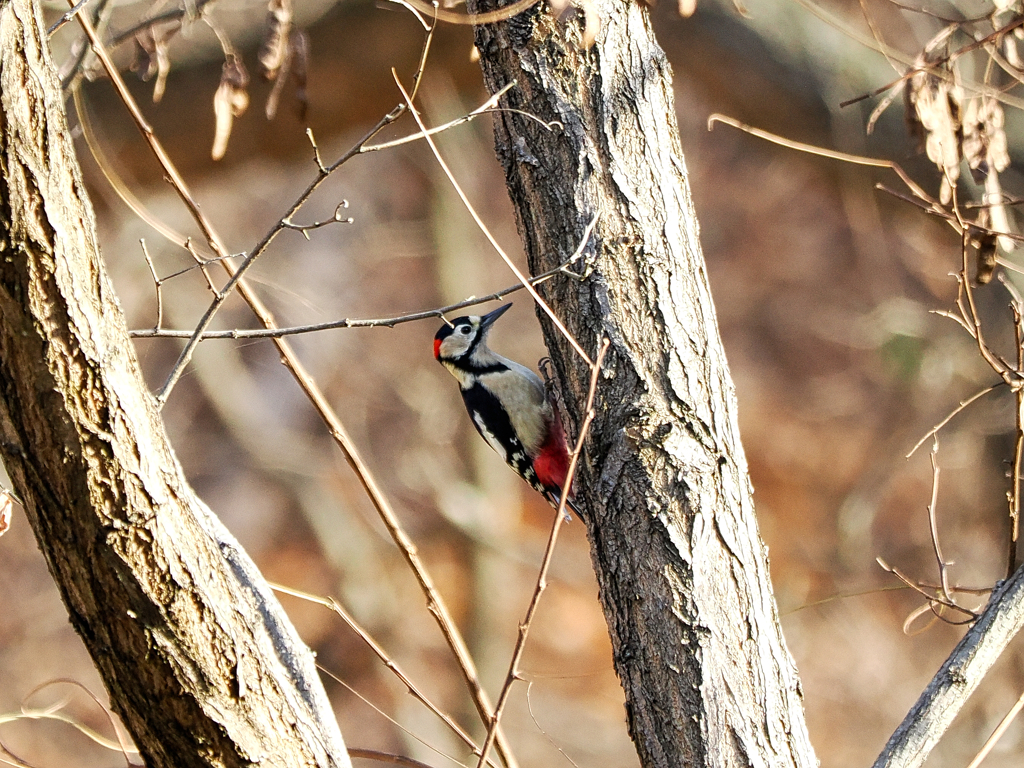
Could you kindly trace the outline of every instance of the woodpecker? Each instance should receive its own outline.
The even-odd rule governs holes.
[[[553,507],[557,508],[568,472],[569,456],[560,417],[548,398],[543,382],[533,371],[492,351],[487,345],[487,337],[492,324],[513,305],[507,304],[483,316],[461,316],[442,326],[434,337],[434,356],[457,380],[469,415],[477,431],[517,474],[542,494]],[[580,517],[580,510],[570,498],[569,506]]]

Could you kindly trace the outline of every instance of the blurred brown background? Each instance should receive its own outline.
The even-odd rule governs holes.
[[[962,399],[995,380],[960,327],[929,310],[952,308],[960,240],[951,230],[873,188],[876,180],[899,186],[893,175],[799,154],[720,126],[708,133],[707,116],[718,111],[800,141],[898,160],[934,192],[938,176],[905,134],[899,99],[868,138],[862,129],[875,99],[841,110],[838,103],[896,78],[881,56],[794,3],[764,0],[742,17],[732,6],[703,5],[686,21],[665,5],[653,11],[659,38],[674,66],[680,128],[721,328],[738,392],[741,426],[787,639],[802,676],[811,736],[824,766],[868,766],[963,630],[941,624],[909,637],[901,625],[921,601],[878,568],[878,556],[919,578],[935,579],[926,515],[931,480],[927,447],[907,462],[909,448]],[[474,723],[461,683],[418,590],[349,470],[267,342],[205,342],[164,412],[187,476],[274,582],[340,599],[430,694],[465,723]],[[473,433],[452,379],[430,357],[436,320],[377,329],[329,331],[294,341],[382,482],[462,625],[491,692],[497,692],[536,575],[551,512]],[[354,158],[327,183],[296,220],[324,220],[344,198],[354,221],[310,233],[284,233],[251,272],[282,325],[400,314],[498,290],[515,280],[486,245],[422,142]],[[250,248],[313,178],[312,155],[288,88],[274,122],[261,115],[270,86],[253,78],[250,110],[237,121],[224,161],[212,163],[213,97],[222,63],[211,29],[197,20],[177,36],[165,98],[154,106],[149,85],[131,80],[134,92],[209,216],[236,252]],[[524,661],[527,683],[517,687],[504,723],[523,765],[635,766],[582,525],[564,530],[552,576]],[[409,13],[352,0],[295,9],[311,40],[308,122],[327,162],[346,150],[399,99],[389,68],[409,80],[423,35]],[[940,533],[957,583],[985,586],[1000,578],[1004,560],[1006,464],[1012,446],[1013,404],[1005,393],[988,396],[941,433]],[[102,695],[102,685],[70,627],[20,510],[0,544],[0,716],[15,712],[34,687],[64,677]],[[464,751],[332,614],[313,604],[282,598],[322,665],[346,684],[327,683],[348,744],[409,754],[437,766],[451,764],[422,743],[465,760]],[[100,221],[102,246],[132,328],[151,327],[156,316],[153,285],[138,242],[143,237],[161,276],[188,266],[189,258],[128,211],[80,144],[87,181]],[[84,86],[88,118],[118,172],[156,217],[196,234],[105,80]],[[521,252],[486,118],[441,135],[437,141],[483,217],[509,253]],[[468,28],[440,27],[420,95],[427,122],[440,124],[485,101]],[[1024,655],[1016,642],[928,763],[932,766],[965,765],[1024,687]],[[0,741],[35,766],[109,766],[123,761],[62,724],[25,720],[0,724]],[[531,364],[544,354],[531,306],[521,294],[493,336],[499,351]],[[253,71],[265,7],[221,0],[208,9]],[[912,55],[940,23],[878,2],[866,4],[891,42]],[[207,306],[202,277],[194,271],[165,285],[165,325],[188,329]],[[68,713],[109,733],[101,713],[69,685],[55,684],[25,703],[40,707],[71,695]],[[173,340],[139,340],[136,345],[152,387],[160,386],[181,345]],[[978,294],[993,337],[1007,334],[1007,292],[995,283]],[[1022,728],[1014,725],[985,765],[1020,766]],[[218,327],[255,327],[247,309],[229,301]],[[150,6],[119,6],[110,29],[124,29]],[[862,37],[867,29],[855,6],[830,8]],[[79,32],[70,24],[53,38],[60,61]],[[381,139],[414,131],[408,117]]]

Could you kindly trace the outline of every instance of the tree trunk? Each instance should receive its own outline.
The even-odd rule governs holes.
[[[148,766],[349,766],[344,744],[309,654],[249,558],[185,482],[152,399],[145,388],[123,318],[98,253],[93,215],[86,197],[63,112],[62,95],[46,48],[38,10],[27,0],[0,0],[0,451],[70,615],[104,679],[114,708],[126,723]]]
[[[601,335],[612,342],[598,390],[598,410],[578,480],[602,600],[613,643],[614,663],[626,694],[628,724],[643,764],[648,767],[711,766],[816,766],[806,730],[797,673],[782,636],[770,584],[766,551],[757,530],[746,464],[737,428],[735,395],[718,333],[676,126],[669,65],[654,39],[646,10],[637,2],[601,0],[595,4],[602,24],[596,45],[583,51],[578,45],[580,18],[562,26],[538,6],[508,21],[476,29],[486,83],[493,93],[515,79],[516,85],[500,104],[560,124],[550,128],[517,111],[495,113],[496,144],[533,273],[553,268],[573,253],[590,219],[599,218],[587,251],[589,277],[548,282],[542,292],[585,349],[595,350]],[[580,424],[589,370],[549,323],[544,327],[570,423]],[[492,10],[492,0],[478,0],[474,11]]]

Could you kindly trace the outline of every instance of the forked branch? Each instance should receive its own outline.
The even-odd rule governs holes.
[[[307,396],[356,475],[417,580],[426,598],[428,610],[435,619],[460,668],[482,720],[489,723],[493,708],[480,682],[478,673],[464,641],[415,546],[401,525],[390,504],[363,460],[349,434],[321,391],[285,339],[275,337],[274,342],[285,365]],[[266,328],[277,328],[272,315],[242,277],[210,222],[203,216],[169,157],[149,126],[95,33],[86,14],[77,14],[78,18],[119,94],[177,192],[201,227],[211,246],[220,258],[220,263],[231,277],[221,296],[235,287]],[[405,105],[400,104],[387,115],[354,147],[330,166],[321,169],[317,177],[293,206],[289,216],[298,210],[327,175],[350,158],[382,128],[404,113]],[[517,764],[504,737],[499,732],[496,745],[506,766],[514,768]],[[261,253],[281,228],[276,225],[248,255],[248,264]],[[415,81],[419,82],[429,42],[429,34]],[[199,327],[189,343],[193,350],[205,327]],[[186,357],[184,351],[172,380],[177,381]],[[207,315],[209,320],[222,302],[215,301]],[[169,394],[170,387],[165,384],[164,395]]]

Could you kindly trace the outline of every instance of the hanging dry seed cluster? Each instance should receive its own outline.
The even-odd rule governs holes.
[[[309,51],[308,37],[305,32],[293,26],[292,0],[270,0],[268,12],[268,27],[259,56],[260,73],[265,80],[274,82],[274,86],[266,102],[265,112],[268,119],[273,119],[276,113],[281,92],[289,76],[295,85],[295,94],[298,104],[299,118],[304,120],[307,106],[306,86]]]
[[[293,82],[299,119],[304,121],[307,107],[306,89],[309,53],[308,37],[304,31],[294,26],[292,0],[269,0],[267,26],[258,60],[260,75],[267,81],[275,83],[264,106],[267,119],[274,119],[286,83]],[[214,31],[222,48],[225,60],[219,85],[213,99],[216,126],[211,154],[214,160],[220,160],[226,151],[234,120],[247,110],[249,103],[248,89],[250,77],[240,55],[235,52],[226,34],[219,28],[214,17],[205,10],[207,1],[193,4],[191,20],[203,22]],[[182,28],[188,16],[183,12],[178,17],[141,23],[133,36],[135,48],[132,70],[145,82],[155,77],[153,100],[158,103],[164,94],[167,76],[170,70],[169,44]]]
[[[867,124],[870,133],[879,116],[894,100],[902,88],[908,129],[920,143],[929,160],[935,164],[940,174],[939,202],[943,207],[951,205],[964,166],[970,171],[971,181],[983,189],[977,217],[973,222],[964,220],[971,233],[970,241],[977,250],[977,283],[984,284],[991,280],[996,264],[997,246],[1009,251],[1015,248],[1007,198],[1002,189],[999,176],[1010,164],[1003,107],[1006,90],[996,84],[1008,78],[1024,83],[1024,66],[1017,47],[1024,34],[1024,16],[1015,16],[1006,24],[998,19],[1008,9],[999,2],[990,17],[950,23],[932,38],[916,58],[912,67],[874,111]],[[985,75],[980,83],[961,76],[960,62],[980,63],[970,57],[975,51],[988,57],[979,64]],[[983,23],[996,30],[987,34],[974,34],[974,27]],[[968,42],[958,48],[953,44],[954,37],[967,35]],[[955,205],[957,218],[963,220],[963,211]]]
[[[226,57],[222,70],[221,79],[213,101],[216,127],[211,155],[214,160],[220,160],[226,151],[234,118],[239,117],[247,110],[249,103],[248,89],[249,75],[243,63],[239,57],[230,52]]]
[[[156,76],[156,80],[154,84],[153,101],[159,104],[164,93],[167,76],[170,70],[170,60],[168,54],[168,42],[182,27],[179,19],[166,24],[154,24],[138,32],[135,36],[135,56],[132,68],[145,83]]]
[[[905,88],[906,113],[910,131],[922,141],[928,158],[934,162],[942,175],[940,201],[945,205],[951,202],[953,189],[960,175],[960,160],[965,159],[976,183],[983,183],[1008,167],[1010,160],[1004,128],[1003,109],[993,89],[983,89],[968,97],[959,81],[956,59],[947,52],[937,58],[935,52],[946,47],[952,34],[960,25],[949,25],[931,41],[915,62],[914,71]],[[1006,50],[1012,50],[1016,59],[1016,35],[1007,34],[1004,41]],[[999,191],[991,188],[986,184],[986,193]]]

